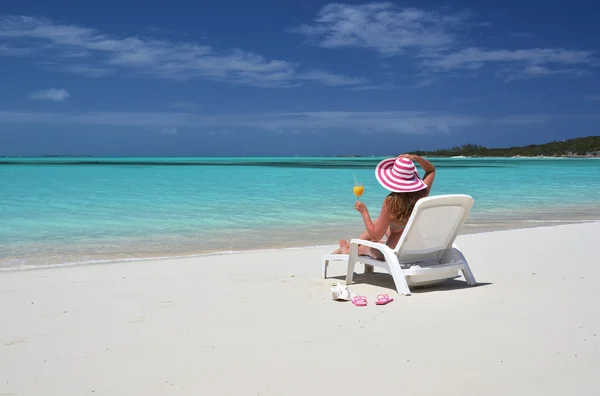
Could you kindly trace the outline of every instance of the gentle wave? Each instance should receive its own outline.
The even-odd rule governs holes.
[[[301,246],[278,248],[239,250],[218,251],[207,253],[201,253],[186,255],[160,256],[148,257],[134,257],[114,259],[89,260],[85,261],[73,261],[55,264],[27,265],[0,267],[0,272],[20,271],[57,268],[78,266],[89,265],[131,262],[148,261],[154,261],[191,258],[212,256],[231,255],[250,253],[254,253],[311,249],[327,248],[334,245],[309,245],[305,246]]]

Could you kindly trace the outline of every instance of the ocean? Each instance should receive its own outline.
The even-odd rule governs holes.
[[[336,244],[338,239],[357,236],[363,228],[361,217],[354,209],[355,197],[352,192],[354,177],[365,185],[363,198],[374,219],[387,192],[376,181],[373,168],[382,158],[69,158],[0,158],[0,269],[28,268],[163,257],[173,257],[222,252]],[[431,195],[461,193],[472,195],[476,202],[463,233],[596,220],[600,219],[600,159],[511,159],[431,158],[438,170]]]

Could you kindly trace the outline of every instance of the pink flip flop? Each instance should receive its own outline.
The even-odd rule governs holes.
[[[376,305],[385,305],[393,301],[393,298],[391,298],[386,294],[379,294],[377,297]]]
[[[367,302],[366,297],[362,296],[356,296],[352,299],[352,303],[356,306],[366,306],[367,304]]]

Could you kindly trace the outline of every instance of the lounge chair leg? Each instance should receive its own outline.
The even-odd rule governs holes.
[[[354,244],[351,244],[348,259],[348,265],[346,279],[346,285],[352,284],[355,266],[357,261],[358,261],[358,246]]]
[[[390,265],[391,273],[398,293],[406,296],[412,295],[403,273],[399,266],[394,265]]]
[[[348,285],[352,284],[353,280],[354,271],[356,262],[354,261],[349,261],[348,263],[348,267],[346,279],[346,285]]]
[[[456,244],[453,244],[452,252],[454,256],[453,259],[458,260],[462,262],[464,266],[461,271],[468,285],[472,286],[476,284],[476,280],[464,255],[460,250]]]
[[[329,260],[325,258],[323,258],[322,263],[322,278],[325,279],[327,278],[327,269],[328,271]]]
[[[477,283],[475,278],[468,264],[465,261],[464,267],[461,271],[468,285],[473,286]]]

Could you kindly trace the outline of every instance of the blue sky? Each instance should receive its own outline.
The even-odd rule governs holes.
[[[599,3],[590,1],[500,2],[461,1],[404,3],[239,1],[173,1],[165,3],[122,1],[85,2],[4,0],[0,12],[0,155],[76,154],[97,155],[303,155],[393,154],[473,142],[493,147],[528,144],[600,134],[600,54]]]

